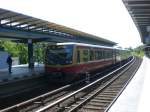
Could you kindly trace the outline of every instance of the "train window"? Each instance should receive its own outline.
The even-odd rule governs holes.
[[[86,50],[83,50],[83,58],[82,56],[83,62],[87,62],[89,59],[89,52],[86,48]]]
[[[105,51],[103,49],[102,54],[102,59],[105,59]]]
[[[106,59],[107,57],[107,53],[106,55],[107,51],[105,49],[103,52],[103,58]]]
[[[101,50],[100,53],[100,59],[103,59],[104,55],[103,57],[104,54],[104,51]]]
[[[90,61],[94,60],[94,51],[92,50],[90,50]]]
[[[81,51],[77,50],[77,63],[80,63],[80,52]]]
[[[107,58],[110,58],[111,56],[111,51],[109,50],[107,50]]]
[[[54,45],[56,46],[49,46],[46,51],[46,60],[47,64],[53,65],[60,64],[60,65],[71,64],[72,63],[73,51],[73,46],[71,45],[62,46],[58,46]]]
[[[110,53],[112,54],[110,54],[110,58],[113,58],[113,51],[112,49]]]
[[[99,58],[99,51],[97,49],[95,52],[95,59],[98,60]]]
[[[112,53],[110,49],[109,54],[109,58],[113,57],[112,56]]]
[[[108,54],[107,58],[110,58],[110,54],[111,56],[110,51],[109,49],[108,51],[107,55]]]
[[[106,60],[107,56],[107,50],[104,50],[103,53],[103,58],[105,58]]]
[[[100,51],[98,51],[98,59],[101,59],[102,57],[102,52]]]
[[[105,51],[107,52],[106,55],[107,58],[111,57],[110,56],[110,51],[109,50]]]
[[[98,59],[101,59],[101,51],[98,51]]]

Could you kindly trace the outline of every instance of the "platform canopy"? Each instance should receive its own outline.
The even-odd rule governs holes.
[[[138,29],[139,33],[140,33],[142,42],[145,44],[150,44],[150,0],[123,0],[124,3],[128,10],[128,11],[132,18],[135,24]]]
[[[116,43],[90,34],[73,29],[65,26],[60,25],[50,22],[36,18],[22,14],[11,11],[5,9],[1,9],[0,7],[0,38],[7,39],[17,40],[20,41],[27,41],[27,39],[33,39],[33,41],[42,41],[59,42],[80,42],[85,43],[96,44],[112,46],[116,44]]]

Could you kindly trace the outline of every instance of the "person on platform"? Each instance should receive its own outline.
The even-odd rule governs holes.
[[[11,55],[8,55],[7,59],[8,69],[9,73],[11,74],[12,73],[11,68],[12,70],[12,59]]]

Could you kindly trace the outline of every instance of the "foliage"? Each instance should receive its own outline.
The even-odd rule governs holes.
[[[17,48],[17,44],[13,42],[9,41],[0,41],[0,45],[2,49],[3,47],[4,51],[6,51],[14,57],[17,57],[18,52]]]
[[[47,44],[44,43],[36,43],[34,49],[34,61],[39,63],[43,63],[44,61],[44,56],[45,52],[44,54],[45,49],[44,51],[45,47],[43,47]]]
[[[0,41],[0,51],[4,51],[4,46],[3,48],[4,41]]]
[[[144,55],[144,46],[142,45],[140,46],[138,46],[138,47],[134,49],[133,54],[134,55],[142,58]]]
[[[26,45],[24,44],[18,44],[17,49],[18,47],[18,53],[19,51],[18,55],[20,64],[26,64],[28,61],[28,50]]]
[[[132,54],[133,55],[139,57],[141,57],[141,59],[144,55],[144,45],[140,45],[142,46],[139,46],[133,49],[131,48],[127,48]]]
[[[2,50],[6,51],[14,57],[19,57],[19,60],[20,64],[26,64],[28,61],[28,49],[26,44],[22,43],[17,43],[10,41],[4,41],[0,40],[0,50]],[[44,47],[42,46],[43,44],[46,45],[45,43],[38,43],[35,45],[39,47],[34,48],[34,54],[33,52],[34,57],[34,61],[38,62],[39,63],[43,63],[44,59]]]

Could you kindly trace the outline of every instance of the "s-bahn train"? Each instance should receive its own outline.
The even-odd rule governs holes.
[[[108,65],[114,64],[129,57],[129,53],[127,51],[118,49],[111,47],[107,47],[103,46],[86,44],[80,43],[58,43],[54,45],[48,45],[45,52],[45,71],[50,80],[56,82],[68,82],[84,76],[86,72],[92,72],[96,70],[105,66],[110,66]]]

